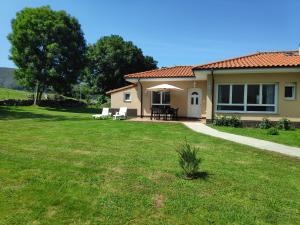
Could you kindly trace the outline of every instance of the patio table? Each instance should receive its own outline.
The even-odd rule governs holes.
[[[174,108],[168,107],[162,106],[164,107],[151,107],[151,121],[154,117],[154,119],[159,119],[159,121],[162,117],[165,120],[171,119],[169,120],[174,120],[178,118],[178,108]]]

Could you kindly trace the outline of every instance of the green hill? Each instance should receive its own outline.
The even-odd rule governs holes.
[[[0,100],[11,99],[28,99],[30,94],[30,92],[24,91],[22,90],[23,88],[17,84],[16,80],[14,78],[14,73],[15,69],[13,68],[0,67]]]
[[[3,87],[13,89],[22,89],[17,83],[13,76],[14,74],[15,69],[13,68],[0,67],[0,87]]]
[[[7,88],[0,88],[0,100],[11,99],[28,99],[30,94],[30,92],[18,90],[15,90]]]

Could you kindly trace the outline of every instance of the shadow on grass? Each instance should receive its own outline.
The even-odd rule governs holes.
[[[199,179],[206,180],[213,174],[209,174],[209,173],[205,171],[200,171],[202,172],[198,172],[192,176],[187,176],[184,174],[182,173],[177,175],[180,177],[186,180],[194,180]]]
[[[193,179],[200,179],[207,180],[209,178],[210,174],[208,172],[204,171],[200,172],[198,172],[195,174],[194,175],[192,178]]]
[[[81,113],[88,114],[86,113],[93,114],[100,113],[101,110],[96,108],[86,107],[40,107],[43,108],[49,111],[55,111],[64,112],[77,113]]]
[[[70,116],[58,115],[45,114],[37,112],[26,111],[21,108],[15,107],[9,107],[1,106],[0,109],[0,120],[5,120],[26,119],[34,119],[48,121],[52,121],[75,120],[79,120],[90,119],[88,118],[79,118]],[[69,109],[63,108],[59,110],[59,108],[45,108],[47,107],[43,108],[49,111],[70,112],[74,111],[72,112],[85,113],[89,112],[91,111],[86,111],[83,109],[78,109],[80,108],[74,109]]]

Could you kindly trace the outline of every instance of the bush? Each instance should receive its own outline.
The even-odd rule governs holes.
[[[278,129],[276,128],[270,128],[269,130],[268,128],[267,134],[270,135],[278,135],[279,133]]]
[[[259,128],[264,129],[268,129],[272,127],[272,125],[271,121],[267,118],[263,118],[262,122],[259,123]]]
[[[231,116],[229,119],[229,126],[234,127],[241,127],[242,125],[242,123],[239,117],[235,116]]]
[[[0,106],[29,106],[33,105],[34,101],[33,103],[33,100],[20,100],[12,99],[9,99],[5,100],[0,100]]]
[[[214,119],[213,123],[214,125],[219,126],[227,126],[227,120],[226,116],[218,116]]]
[[[225,126],[236,127],[240,127],[242,126],[242,122],[239,117],[235,116],[217,116],[214,120],[213,124],[217,126]]]
[[[281,130],[293,130],[294,128],[292,125],[292,124],[290,120],[286,118],[283,118],[281,119],[277,122],[276,127]]]
[[[111,106],[111,99],[108,97],[104,95],[99,95],[96,99],[96,106],[99,108],[107,107],[110,108]]]
[[[201,160],[197,155],[199,149],[195,147],[193,147],[189,144],[188,143],[186,139],[185,142],[178,147],[177,151],[179,155],[179,164],[182,169],[184,173],[187,178],[196,178],[198,173],[199,173],[199,166],[201,162]]]

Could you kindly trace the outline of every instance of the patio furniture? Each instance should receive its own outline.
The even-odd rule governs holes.
[[[160,119],[162,112],[162,111],[161,107],[155,106],[154,105],[151,109],[151,117],[150,117],[152,121],[153,117],[155,119]]]
[[[177,120],[178,118],[178,110],[180,109],[176,108],[169,108],[166,110],[165,117],[166,115],[166,120],[170,119],[171,120]]]
[[[127,119],[127,107],[120,107],[119,112],[116,112],[115,116],[114,114],[113,117],[114,120],[119,119]]]
[[[95,114],[91,116],[95,119],[107,118],[111,116],[111,113],[109,112],[109,108],[104,108],[103,107],[102,112],[101,114]]]
[[[168,106],[153,106],[151,109],[151,114],[150,119],[152,120],[153,118],[156,119],[160,120],[162,118],[165,120],[176,120],[178,117],[178,108],[172,108]]]

